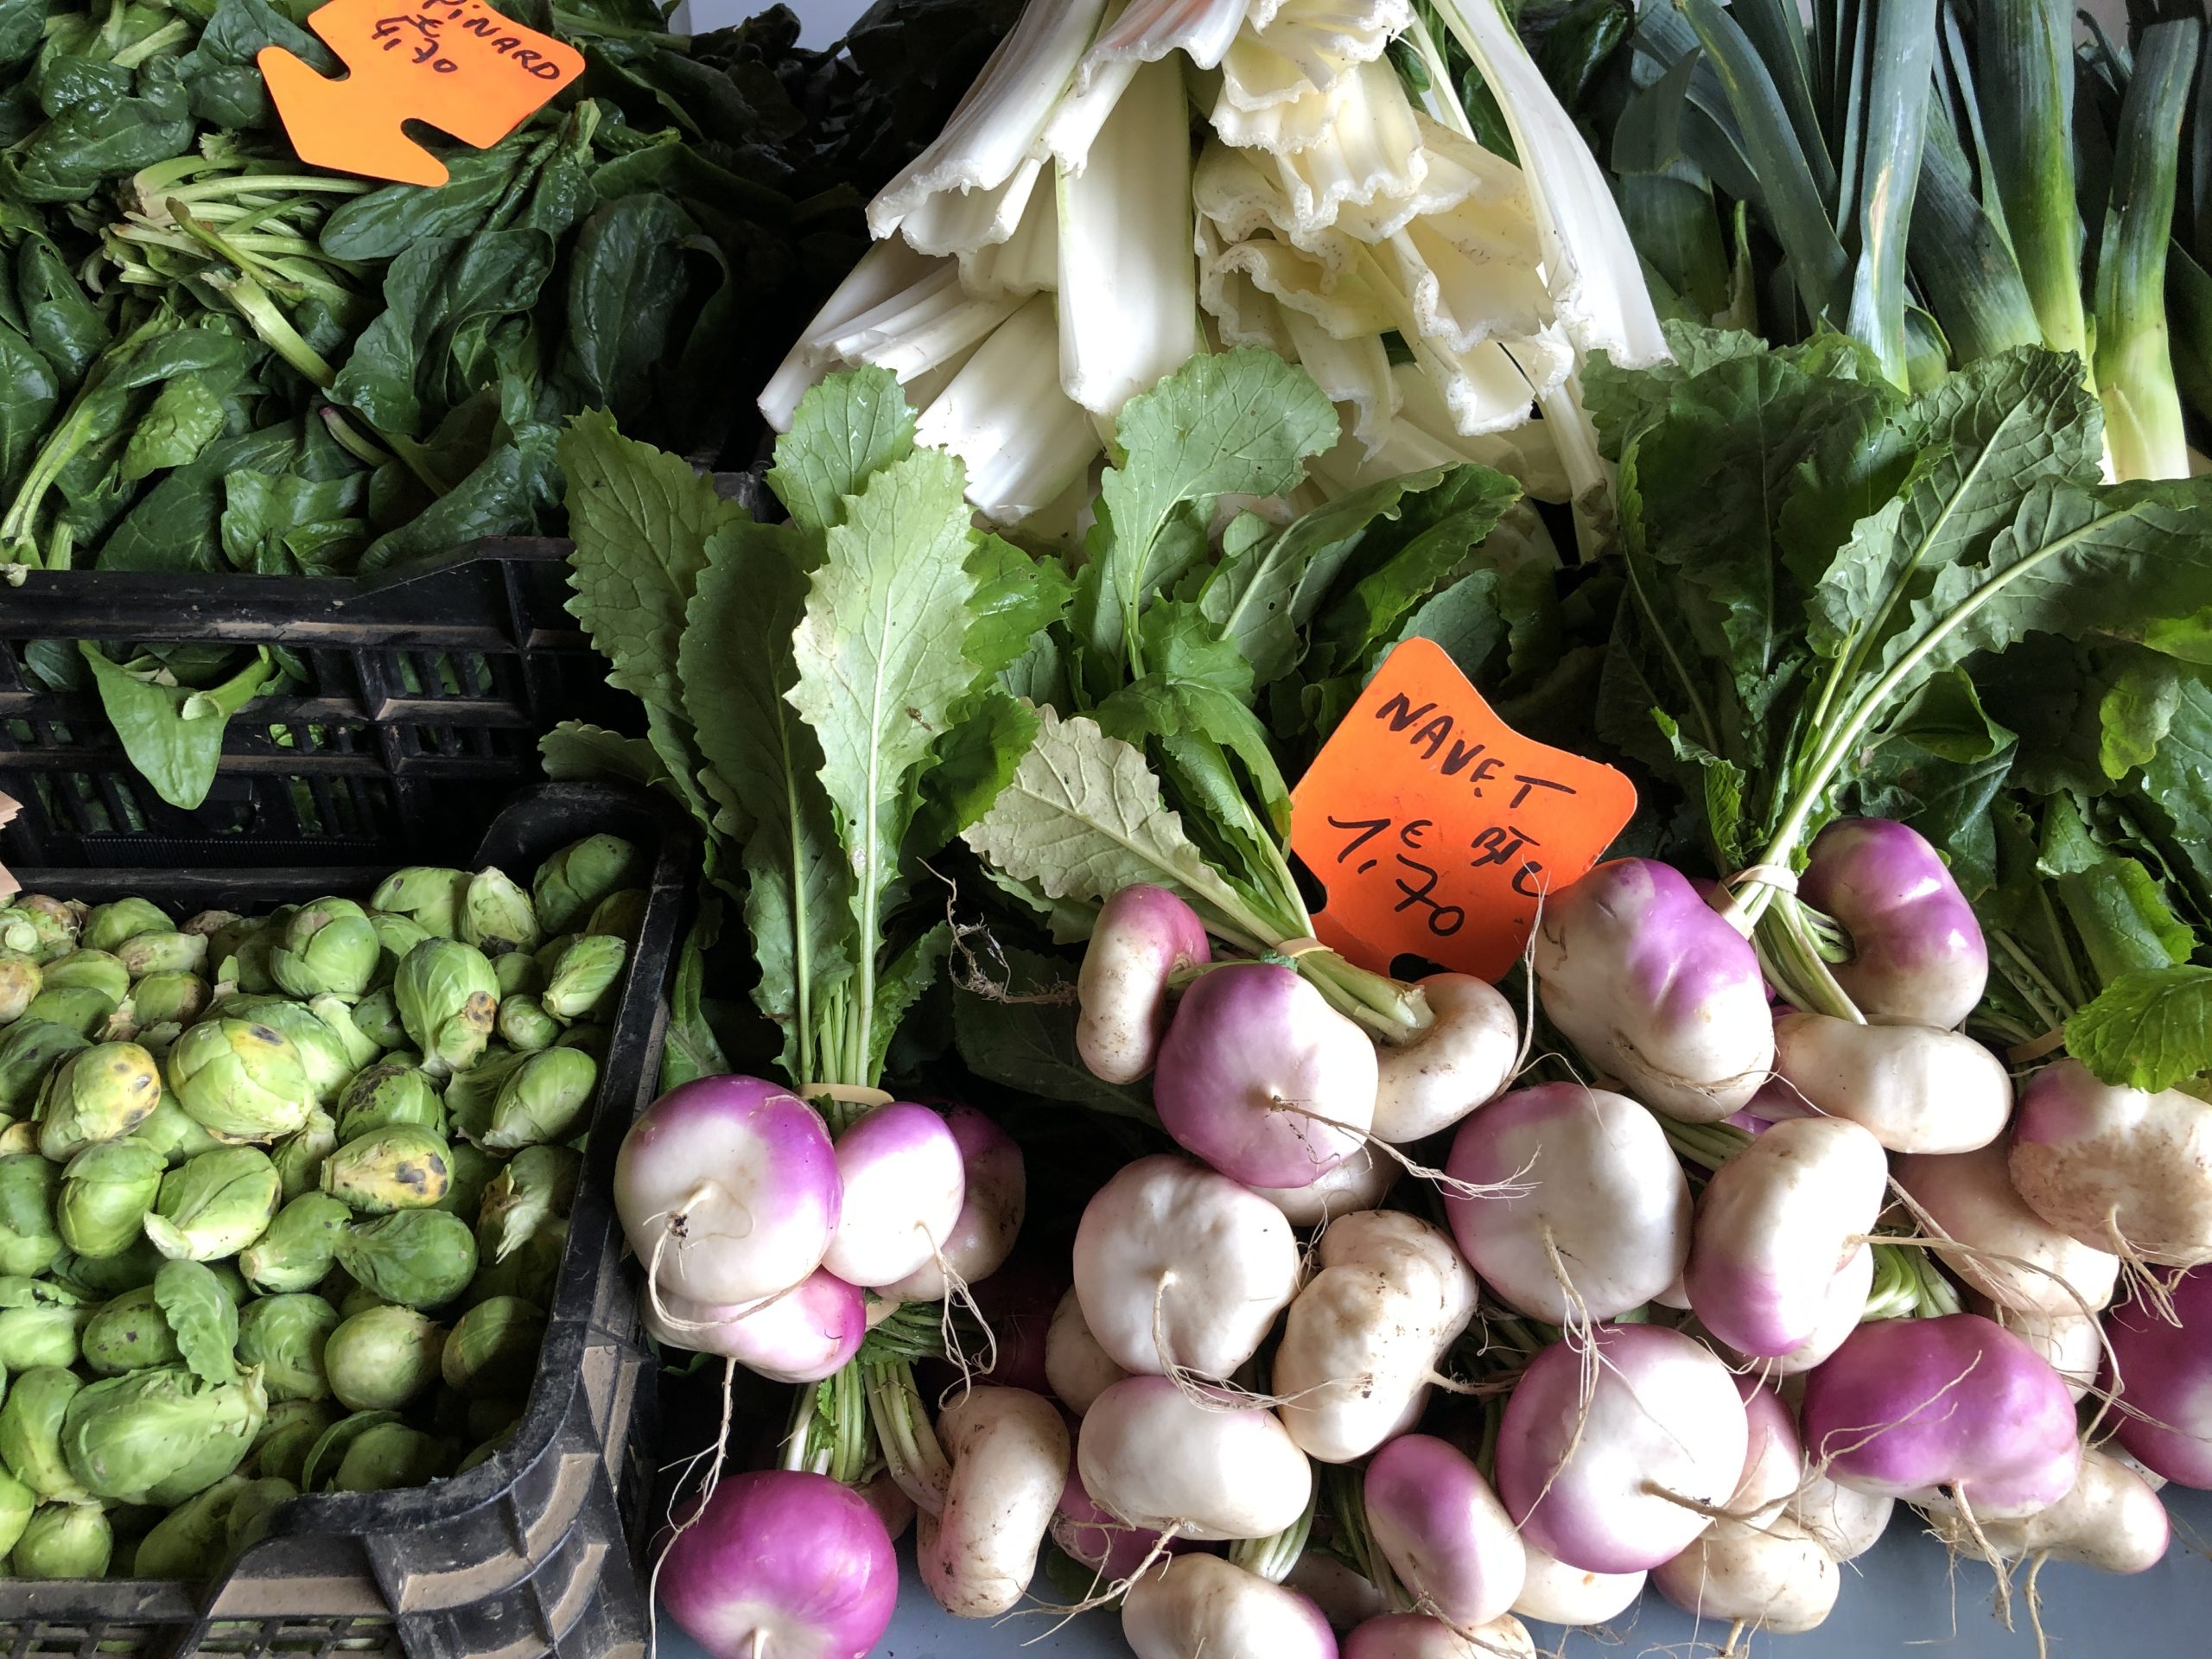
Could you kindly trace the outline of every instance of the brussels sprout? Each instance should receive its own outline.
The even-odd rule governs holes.
[[[22,893],[0,910],[0,947],[30,956],[43,963],[77,947],[83,919],[83,907],[43,894]]]
[[[515,951],[492,958],[502,1001],[515,996],[535,996],[543,987],[544,976],[533,954]]]
[[[152,1283],[122,1294],[95,1312],[83,1331],[84,1363],[99,1376],[116,1376],[146,1368],[183,1363],[206,1381],[227,1382],[237,1375],[232,1356],[239,1320],[236,1305],[212,1269],[198,1262],[165,1262]]]
[[[618,889],[638,886],[649,874],[646,860],[636,846],[619,836],[601,833],[578,841],[554,854],[540,866],[533,879],[533,899],[540,923],[546,934],[557,934],[582,925],[593,907]]]
[[[370,1309],[399,1306],[391,1299],[384,1296],[368,1287],[352,1282],[349,1275],[342,1275],[348,1286],[338,1306],[341,1319],[350,1319]]]
[[[24,1018],[0,1033],[0,1112],[11,1116],[29,1116],[48,1077],[58,1062],[90,1046],[85,1035],[64,1026]]]
[[[546,1307],[553,1302],[566,1247],[568,1221],[556,1218],[543,1223],[503,1261],[483,1266],[469,1287],[465,1301],[471,1306],[499,1296],[513,1295]]]
[[[57,1258],[48,1270],[49,1281],[93,1300],[109,1300],[124,1292],[150,1284],[167,1259],[142,1234],[121,1252],[105,1257],[91,1257],[66,1253]]]
[[[281,988],[302,1000],[328,994],[350,1001],[365,993],[372,982],[382,953],[375,927],[361,906],[344,898],[321,897],[296,909],[270,950],[270,971]]]
[[[498,996],[497,976],[482,953],[468,944],[435,938],[417,945],[400,964],[392,989],[408,1037],[424,1057],[424,1068],[434,1072],[466,1071],[481,1058],[494,1024]]]
[[[286,1202],[264,1234],[239,1255],[238,1262],[248,1283],[264,1294],[274,1295],[310,1290],[323,1281],[335,1260],[336,1240],[353,1213],[343,1202],[317,1192],[304,1193]]]
[[[456,1476],[465,1474],[491,1459],[512,1440],[517,1425],[511,1423],[495,1434],[475,1446],[461,1460],[454,1471]]]
[[[266,1394],[257,1374],[245,1370],[235,1382],[211,1383],[181,1365],[136,1370],[86,1385],[70,1402],[63,1422],[62,1446],[70,1471],[94,1496],[130,1503],[177,1503],[234,1471],[254,1442],[267,1408]]]
[[[582,1157],[572,1149],[543,1144],[522,1149],[485,1188],[476,1236],[481,1253],[491,1262],[502,1261],[523,1245],[545,1220],[569,1214],[582,1169]]]
[[[4,1560],[6,1554],[18,1541],[38,1501],[37,1493],[11,1475],[0,1471],[0,1560]]]
[[[175,931],[175,923],[164,911],[146,899],[130,897],[95,906],[86,914],[79,938],[82,947],[111,952],[130,939],[150,932]]]
[[[358,1068],[344,1039],[306,1004],[278,997],[239,997],[220,1004],[216,1011],[224,1019],[251,1020],[280,1033],[293,1044],[314,1102],[326,1107],[333,1103]]]
[[[72,1371],[41,1366],[17,1376],[0,1408],[0,1459],[12,1475],[47,1501],[78,1501],[88,1496],[68,1466],[62,1448],[63,1424],[69,1404],[85,1385]]]
[[[361,1031],[353,1019],[351,1006],[335,996],[327,994],[311,999],[307,1006],[319,1021],[335,1035],[353,1071],[377,1062],[385,1052],[381,1046]]]
[[[451,940],[458,936],[461,916],[470,880],[466,872],[432,867],[410,867],[396,871],[377,887],[371,899],[372,909],[410,919],[430,935]]]
[[[443,1137],[433,1131],[407,1123],[382,1128],[342,1145],[323,1162],[321,1180],[322,1190],[363,1213],[378,1214],[434,1205],[447,1194],[451,1184],[450,1152]]]
[[[265,1534],[270,1517],[279,1505],[300,1495],[298,1487],[290,1478],[265,1475],[245,1483],[230,1506],[225,1537],[226,1553],[234,1554],[245,1550]]]
[[[305,1193],[319,1190],[322,1164],[338,1145],[335,1119],[318,1108],[310,1112],[306,1124],[271,1148],[271,1157],[279,1173],[282,1199],[288,1203]]]
[[[302,1056],[289,1038],[270,1026],[240,1018],[221,1017],[205,1021],[186,1032],[171,1049],[166,1065],[168,1081],[183,1110],[208,1132],[228,1142],[271,1141],[303,1126],[315,1103]]]
[[[165,1089],[153,1114],[134,1131],[130,1138],[155,1147],[172,1167],[202,1152],[217,1149],[225,1144],[188,1116],[173,1093]]]
[[[214,929],[209,935],[208,976],[229,993],[261,995],[277,989],[270,966],[270,953],[289,910],[282,910],[264,917],[235,918]]]
[[[546,1011],[565,1024],[598,1017],[611,1012],[617,997],[629,946],[621,938],[610,935],[587,935],[576,938],[551,967],[541,1001]]]
[[[130,1002],[133,1019],[142,1030],[171,1025],[184,1027],[194,1022],[207,1008],[212,993],[207,982],[194,971],[153,971],[138,981],[133,988]]]
[[[463,1139],[449,1142],[453,1175],[452,1185],[447,1195],[435,1208],[470,1221],[479,1214],[484,1195],[502,1166],[501,1160]]]
[[[536,996],[515,994],[502,1000],[497,1017],[496,1027],[499,1039],[518,1052],[532,1052],[551,1046],[561,1034],[561,1027],[545,1010]]]
[[[580,1049],[556,1047],[527,1057],[503,1080],[494,1101],[488,1125],[476,1138],[486,1149],[505,1152],[565,1138],[578,1127],[592,1098],[599,1068],[591,1056]]]
[[[109,1518],[99,1504],[83,1503],[54,1503],[42,1505],[29,1516],[8,1563],[14,1577],[28,1580],[99,1579],[106,1575],[113,1550],[113,1532]]]
[[[486,868],[472,877],[463,899],[460,938],[490,957],[535,950],[543,938],[531,898],[498,868]]]
[[[132,976],[119,957],[101,950],[80,949],[43,965],[42,985],[46,990],[86,988],[99,991],[118,1005],[129,993]]]
[[[543,980],[548,977],[566,951],[582,935],[581,931],[551,937],[534,953],[533,959],[541,977],[541,992]]]
[[[93,1310],[79,1305],[41,1304],[0,1308],[0,1367],[11,1374],[44,1366],[64,1367],[73,1365],[79,1357],[80,1336],[93,1316]]]
[[[239,912],[217,908],[211,908],[194,913],[179,925],[179,931],[205,938],[211,938],[224,929],[231,927],[245,919]]]
[[[332,1483],[332,1490],[341,1491],[377,1491],[422,1485],[448,1472],[453,1461],[443,1444],[434,1437],[401,1423],[382,1423],[368,1428],[347,1446]]]
[[[400,1020],[393,992],[387,987],[372,991],[353,1006],[353,1014],[355,1029],[385,1052],[403,1048],[410,1040]]]
[[[37,963],[27,956],[0,948],[0,1027],[15,1022],[42,990],[44,977]]]
[[[221,910],[209,910],[196,913],[181,925],[180,931],[204,934],[209,940],[209,959],[211,969],[226,957],[233,954],[240,944],[245,939],[266,927],[268,918],[244,916],[238,912]]]
[[[43,1273],[66,1248],[52,1221],[52,1205],[61,1172],[49,1160],[35,1154],[0,1157],[0,1273],[32,1276]]]
[[[0,1129],[0,1157],[37,1153],[36,1125],[29,1121],[8,1121]]]
[[[548,1325],[542,1307],[514,1295],[489,1298],[464,1312],[448,1335],[442,1357],[442,1375],[448,1386],[467,1396],[527,1394]]]
[[[233,1473],[183,1503],[156,1523],[139,1543],[132,1560],[132,1573],[138,1578],[200,1580],[213,1576],[228,1554],[228,1520],[234,1504],[251,1482]]]
[[[415,1309],[397,1305],[373,1307],[344,1319],[327,1338],[323,1362],[334,1394],[350,1411],[396,1410],[415,1401],[438,1380],[444,1331]]]
[[[398,964],[414,946],[434,935],[410,918],[372,909],[367,915],[378,940],[379,959],[371,987],[389,986]]]
[[[257,1294],[247,1283],[234,1260],[217,1260],[202,1264],[213,1276],[219,1287],[234,1307],[241,1307]]]
[[[583,931],[587,936],[611,936],[621,938],[633,946],[641,930],[649,896],[645,889],[633,887],[613,892],[595,906]]]
[[[410,1126],[442,1135],[445,1126],[445,1109],[436,1084],[416,1066],[385,1060],[358,1073],[339,1101],[336,1133],[340,1144],[351,1142],[372,1131],[387,1127]]]
[[[207,965],[208,941],[201,936],[180,931],[144,933],[126,942],[114,953],[134,982],[153,974],[175,972],[198,973]]]
[[[166,1256],[203,1262],[235,1255],[261,1236],[276,1211],[281,1195],[281,1178],[268,1155],[251,1147],[232,1147],[200,1154],[164,1175],[155,1206],[143,1222],[147,1235]]]
[[[157,1195],[167,1160],[158,1148],[135,1135],[87,1147],[65,1166],[54,1207],[55,1225],[65,1244],[79,1256],[97,1258],[119,1254],[142,1236],[142,1221]]]
[[[36,1113],[41,1152],[57,1163],[66,1163],[87,1147],[128,1135],[154,1113],[162,1094],[160,1069],[152,1055],[137,1043],[107,1042],[94,1045],[71,1055],[54,1068],[41,1093]]]
[[[18,1024],[41,1021],[62,1027],[89,1042],[105,1028],[119,1007],[118,1001],[92,987],[55,987],[49,984],[24,1009]]]
[[[326,1402],[295,1400],[272,1402],[268,1408],[265,1423],[254,1448],[255,1465],[260,1476],[300,1484],[308,1454],[325,1433],[339,1421],[336,1410]]]
[[[240,1315],[236,1354],[241,1363],[259,1367],[271,1401],[327,1398],[331,1391],[322,1360],[327,1340],[340,1322],[338,1311],[321,1297],[310,1294],[289,1294],[264,1298],[251,1303]]]
[[[610,1026],[597,1022],[587,1022],[570,1027],[555,1046],[563,1048],[575,1048],[589,1055],[596,1061],[604,1062],[610,1046],[613,1033]]]
[[[493,1044],[477,1065],[467,1072],[456,1074],[445,1084],[444,1097],[450,1133],[474,1141],[488,1129],[499,1087],[525,1057],[500,1044]]]
[[[363,1289],[389,1303],[418,1308],[435,1308],[453,1300],[468,1287],[476,1270],[478,1254],[474,1234],[461,1217],[435,1210],[404,1211],[347,1227],[336,1240],[337,1261]]]

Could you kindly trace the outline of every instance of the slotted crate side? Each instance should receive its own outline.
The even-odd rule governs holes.
[[[696,845],[688,823],[653,797],[590,785],[545,784],[517,796],[493,823],[472,861],[525,873],[565,843],[605,830],[656,850],[652,887],[632,966],[617,1010],[553,1309],[529,1404],[510,1444],[474,1471],[408,1491],[304,1496],[272,1513],[269,1531],[213,1586],[128,1580],[48,1584],[0,1579],[0,1659],[60,1659],[60,1655],[171,1656],[404,1653],[410,1659],[635,1659],[643,1654],[646,1608],[638,1574],[648,1522],[658,1399],[635,1293],[620,1262],[622,1240],[611,1202],[613,1166],[624,1129],[654,1095],[676,948],[689,898]],[[23,870],[27,887],[97,901],[137,892],[186,912],[214,905],[260,908],[327,891],[367,891],[385,871],[378,866],[310,870]]]
[[[311,864],[426,859],[484,827],[509,791],[538,775],[537,735],[564,717],[620,724],[626,701],[607,688],[603,666],[565,611],[568,543],[548,538],[486,538],[434,569],[366,582],[233,575],[175,577],[130,572],[30,572],[19,588],[0,588],[0,788],[23,804],[23,816],[0,836],[0,854],[14,865]],[[206,800],[188,810],[164,803],[131,766],[94,694],[49,690],[25,659],[34,643],[84,640],[270,645],[305,671],[308,686],[252,702],[226,726],[221,765]]]

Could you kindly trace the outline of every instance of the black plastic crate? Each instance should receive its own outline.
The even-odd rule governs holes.
[[[28,572],[19,586],[0,585],[0,791],[16,798],[24,811],[0,836],[0,860],[16,867],[341,865],[427,861],[482,830],[509,792],[541,775],[537,738],[562,718],[621,725],[633,705],[606,685],[605,668],[566,609],[568,542],[544,537],[484,538],[434,568],[358,580],[226,575],[186,576],[113,571]],[[95,694],[51,691],[25,665],[23,649],[33,641],[212,642],[282,647],[307,674],[308,686],[251,702],[227,724],[220,766],[206,801],[188,810],[165,804],[132,768]]]
[[[654,1370],[611,1199],[613,1164],[624,1129],[655,1096],[671,974],[690,893],[696,844],[688,822],[652,796],[596,785],[543,783],[514,798],[495,817],[470,863],[526,872],[565,843],[601,830],[624,836],[654,854],[649,902],[618,1007],[537,1381],[513,1440],[476,1470],[422,1488],[386,1492],[305,1495],[273,1511],[268,1532],[212,1584],[132,1580],[41,1582],[0,1578],[0,1659],[110,1656],[409,1655],[411,1659],[629,1659],[644,1655],[648,1625],[642,1568],[650,1526],[658,1409]],[[261,909],[328,892],[366,892],[388,866],[312,869],[19,869],[25,888],[94,902],[137,892],[186,913],[211,906]]]

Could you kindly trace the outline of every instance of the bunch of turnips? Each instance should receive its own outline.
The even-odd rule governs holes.
[[[602,1054],[644,905],[645,861],[630,842],[600,834],[557,852],[524,888],[499,870],[401,869],[361,901],[331,895],[251,918],[218,910],[183,918],[143,897],[91,906],[29,893],[0,911],[0,1540],[16,1578],[207,1578],[261,1534],[276,1505],[303,1492],[413,1486],[473,1469],[502,1446],[522,1416],[554,1292]]]
[[[888,1619],[893,1535],[913,1516],[923,1581],[952,1613],[996,1618],[1023,1604],[1042,1558],[1077,1605],[1115,1605],[1138,1656],[1414,1659],[1535,1650],[1521,1619],[1601,1625],[1649,1585],[1707,1621],[1791,1632],[1827,1618],[1849,1562],[1909,1503],[1956,1550],[2005,1567],[2053,1557],[2135,1573],[2165,1551],[2164,1481],[2212,1484],[2212,1273],[2153,1274],[2212,1256],[2212,1228],[2186,1231],[2212,1170],[2176,1161],[2158,1097],[2098,1084],[2070,1059],[2030,1070],[2017,1108],[2006,1063],[1958,1027],[1985,995],[1985,934],[1934,849],[1901,823],[1834,819],[1809,847],[1796,887],[1850,941],[1834,969],[1858,1017],[1802,1013],[1771,995],[1728,895],[1649,860],[1609,861],[1552,898],[1530,945],[1537,1045],[1496,988],[1451,973],[1402,988],[1425,1022],[1380,1042],[1316,991],[1299,957],[1230,957],[1190,904],[1160,886],[1124,887],[1100,906],[1081,963],[1074,1044],[1101,1080],[1149,1083],[1169,1148],[1126,1164],[1084,1209],[1043,1347],[949,1392],[925,1450],[907,1437],[848,1487],[800,1465],[728,1480],[673,1541],[664,1579],[674,1613],[716,1653],[862,1653]],[[620,1198],[634,1247],[652,1266],[664,1337],[792,1382],[830,1378],[906,1303],[997,1269],[1020,1225],[1019,1156],[969,1109],[879,1104],[835,1135],[798,1091],[728,1077],[671,1092],[632,1132]]]

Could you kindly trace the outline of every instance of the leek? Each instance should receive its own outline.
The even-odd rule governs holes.
[[[2082,292],[2082,242],[2075,195],[2071,42],[2075,7],[2069,0],[1981,0],[1977,10],[1978,73],[1995,196],[2001,204],[2003,226],[2047,346],[2088,357],[2088,335]]]

